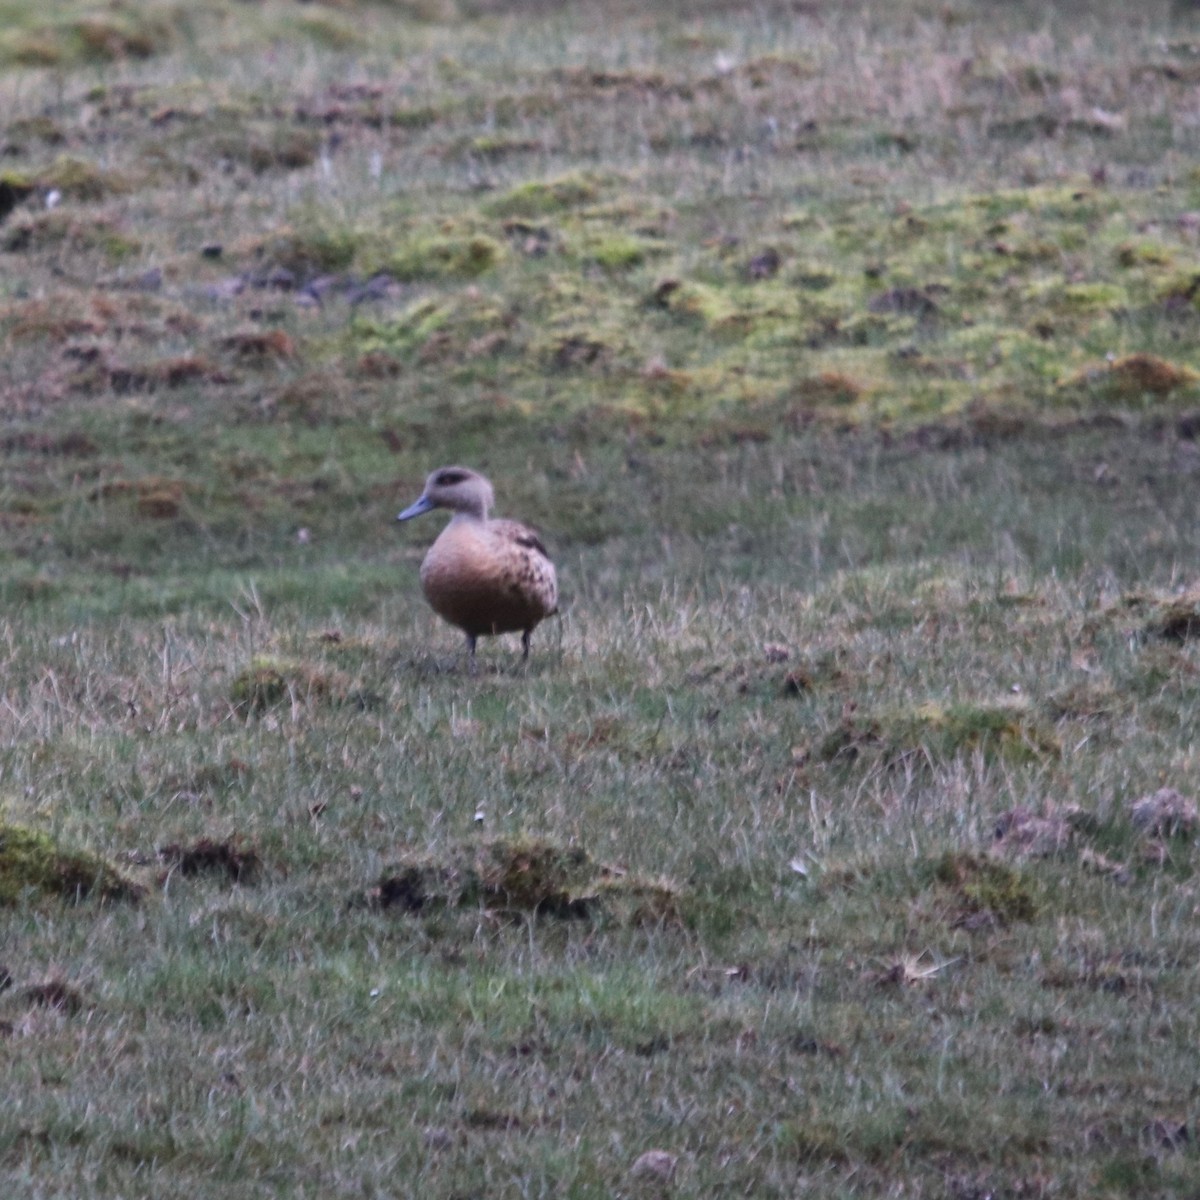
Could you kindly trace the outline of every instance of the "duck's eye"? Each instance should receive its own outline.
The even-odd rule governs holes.
[[[450,487],[465,482],[468,477],[466,472],[458,470],[446,470],[438,473],[434,481],[437,486],[442,487]]]

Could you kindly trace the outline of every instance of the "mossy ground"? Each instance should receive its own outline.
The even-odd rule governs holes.
[[[1186,6],[772,5],[289,4],[0,7],[0,602],[2,818],[40,850],[87,849],[90,878],[137,878],[140,904],[22,889],[0,911],[0,1192],[7,1196],[499,1195],[1178,1196],[1197,1191],[1195,854],[1200,432],[1195,14]],[[487,471],[505,512],[540,526],[560,567],[562,617],[539,628],[527,668],[509,639],[483,644],[478,675],[420,599],[416,568],[434,530],[394,525],[432,466],[457,460]],[[630,1170],[649,1149],[676,1156],[670,1180]]]
[[[78,902],[90,897],[102,900],[136,900],[142,893],[142,887],[123,876],[110,864],[95,855],[65,849],[45,834],[22,826],[4,823],[0,825],[0,906],[14,906],[54,899],[69,902]]]

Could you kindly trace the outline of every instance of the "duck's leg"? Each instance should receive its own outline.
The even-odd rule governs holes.
[[[532,629],[525,629],[522,634],[522,642],[523,652],[522,659],[527,662],[529,657]]]
[[[467,640],[469,673],[473,675],[477,673],[476,643],[477,641],[476,635],[468,633],[466,636]]]

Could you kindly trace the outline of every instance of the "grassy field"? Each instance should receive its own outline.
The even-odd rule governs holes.
[[[1200,936],[1195,804],[1200,720],[1200,18],[1190,5],[927,3],[569,4],[434,0],[374,4],[0,4],[0,1196],[17,1198],[473,1197],[1171,1197],[1200,1195]],[[421,598],[416,571],[439,520],[394,524],[432,467],[455,461],[491,476],[502,512],[538,525],[558,563],[563,613],[537,630],[527,668],[515,637],[482,642],[478,676]]]

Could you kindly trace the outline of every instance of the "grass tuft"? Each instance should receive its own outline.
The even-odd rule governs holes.
[[[596,201],[600,194],[600,180],[585,174],[571,173],[553,179],[529,181],[484,204],[483,211],[492,217],[536,219],[562,213]]]
[[[51,837],[22,826],[5,823],[0,825],[0,906],[17,905],[30,895],[56,898],[74,903],[93,897],[102,901],[136,901],[145,893],[143,888],[125,877],[102,858],[92,854],[64,849]]]
[[[378,266],[400,281],[473,279],[490,271],[502,261],[506,252],[501,242],[482,234],[460,236],[431,236],[408,239],[389,249],[380,258]]]
[[[1200,375],[1191,369],[1148,354],[1143,353],[1125,356],[1103,366],[1083,368],[1063,383],[1063,387],[1069,390],[1084,390],[1109,402],[1135,403],[1150,398],[1165,398],[1184,390],[1193,395]]]
[[[520,837],[459,844],[447,856],[410,855],[387,869],[367,893],[371,902],[383,908],[397,907],[411,913],[458,907],[482,907],[492,910],[515,910],[564,919],[605,918],[623,925],[678,923],[681,919],[679,890],[665,881],[644,879],[625,871],[599,865],[580,847],[559,845],[547,839]]]
[[[315,701],[335,705],[343,703],[350,698],[351,691],[348,678],[340,672],[306,661],[259,656],[234,676],[229,689],[229,698],[236,712],[244,716],[261,714],[286,702],[295,705]]]
[[[930,864],[930,872],[934,881],[951,891],[955,901],[955,911],[952,918],[954,924],[972,925],[984,920],[997,922],[1003,925],[1036,920],[1038,907],[1031,885],[1015,867],[976,854],[959,852],[947,852]]]

